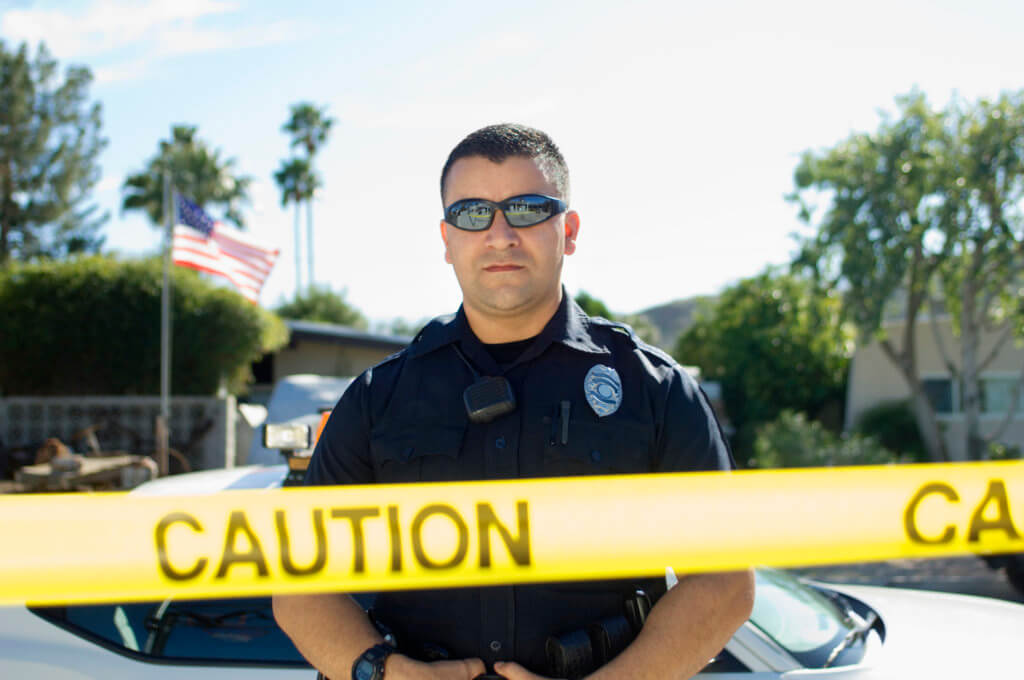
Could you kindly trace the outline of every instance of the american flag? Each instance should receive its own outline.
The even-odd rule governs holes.
[[[175,264],[223,277],[229,280],[245,298],[257,304],[262,284],[269,274],[279,254],[279,250],[260,243],[248,235],[221,222],[215,221],[198,206],[180,195],[175,195],[177,218],[173,232],[172,259]]]

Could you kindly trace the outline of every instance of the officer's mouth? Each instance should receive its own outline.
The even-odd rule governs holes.
[[[484,268],[485,271],[492,273],[518,271],[524,269],[524,267],[520,265],[510,264],[494,264]]]

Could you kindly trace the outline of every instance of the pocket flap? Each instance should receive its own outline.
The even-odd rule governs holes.
[[[570,424],[568,441],[566,445],[557,444],[546,448],[545,459],[556,466],[551,471],[566,474],[581,474],[605,472],[612,473],[635,473],[650,471],[650,435],[646,427],[630,423],[576,421]],[[580,467],[572,471],[559,469],[558,460]]]
[[[465,426],[439,426],[435,425],[412,428],[390,429],[374,435],[371,441],[371,447],[377,460],[382,463],[389,462],[406,462],[428,456],[443,456],[458,459],[465,430]]]

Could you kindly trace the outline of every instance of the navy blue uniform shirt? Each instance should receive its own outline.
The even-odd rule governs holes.
[[[339,400],[315,449],[305,482],[312,485],[449,481],[732,469],[734,465],[708,401],[690,376],[665,353],[640,341],[627,326],[587,316],[563,289],[563,300],[554,316],[518,359],[502,368],[473,333],[463,311],[431,321],[408,347],[360,375]],[[637,579],[624,581],[380,593],[373,612],[396,631],[402,650],[415,656],[424,643],[440,645],[455,658],[481,657],[489,665],[496,660],[515,660],[536,672],[546,672],[545,638],[579,629],[606,616],[622,615],[625,598],[638,586],[658,593],[658,581]],[[470,423],[462,400],[464,390],[476,380],[468,363],[481,375],[507,377],[518,401],[516,410],[485,424]],[[584,380],[596,363],[615,369],[621,381],[621,399],[615,412],[600,417],[585,397]],[[567,429],[563,429],[563,402],[569,402]]]

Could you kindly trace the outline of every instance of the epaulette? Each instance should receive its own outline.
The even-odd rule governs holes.
[[[592,316],[588,318],[593,325],[601,326],[610,330],[629,337],[638,347],[642,342],[631,327],[627,324],[620,322],[611,320],[598,316]]]
[[[638,339],[638,349],[653,357],[657,358],[669,365],[678,365],[679,362],[664,350],[658,347],[649,344],[643,341]]]
[[[382,368],[400,359],[408,350],[408,346],[399,350],[384,358],[375,364],[364,370],[357,379],[362,380],[368,386],[372,383],[375,370]]]
[[[440,326],[443,326],[451,323],[455,317],[455,313],[435,317],[422,327],[418,333],[414,337],[410,344],[413,345],[419,342],[426,333]]]
[[[392,362],[398,359],[407,351],[407,347],[399,350],[386,357],[374,365],[377,366],[381,366]]]
[[[632,327],[625,323],[606,319],[602,317],[590,317],[590,320],[598,325],[624,336],[628,337],[631,341],[635,348],[653,357],[670,364],[674,364],[679,363],[665,351],[646,342],[640,338]]]

